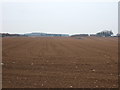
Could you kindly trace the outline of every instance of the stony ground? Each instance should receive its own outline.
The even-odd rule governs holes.
[[[107,88],[118,87],[118,55],[118,49],[117,38],[113,37],[111,38],[93,37],[79,38],[57,37],[6,37],[1,40],[3,40],[2,45],[3,45],[2,50],[3,48],[2,55],[2,63],[3,69],[2,67],[3,72],[2,76],[3,82],[3,88]]]

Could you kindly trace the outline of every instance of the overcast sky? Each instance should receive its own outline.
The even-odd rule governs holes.
[[[118,3],[116,2],[56,2],[52,1],[54,2],[18,2],[6,2],[2,3],[2,32],[15,33],[19,33],[38,32],[57,33],[66,33],[70,34],[83,33],[96,33],[103,30],[111,30],[116,34],[118,31]]]

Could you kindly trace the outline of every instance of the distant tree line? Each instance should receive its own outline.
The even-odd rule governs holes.
[[[95,34],[89,34],[91,35],[87,34],[76,34],[71,36],[71,37],[80,36],[81,37],[92,36],[105,37],[109,37],[113,35],[113,32],[111,31],[105,30],[100,32],[99,32]],[[120,35],[120,34],[119,33],[119,35]],[[117,34],[117,36],[118,36],[118,35]]]
[[[71,36],[72,37],[78,36],[85,37],[90,35],[88,34],[76,34]]]
[[[61,37],[65,36],[69,36],[69,34],[54,34],[40,33],[34,33],[20,34],[14,34],[4,33],[0,33],[0,37],[9,37],[18,36],[16,37],[21,36],[28,36],[26,37],[34,36],[38,36],[36,37],[43,36],[47,37],[45,36],[50,37],[48,36],[52,37],[56,37],[57,36]],[[92,36],[105,37],[109,37],[113,35],[113,32],[111,31],[106,30],[99,32],[95,34],[89,34],[91,35],[87,34],[76,34],[70,36],[72,37],[83,37]],[[113,37],[120,37],[120,36],[119,32],[116,36]]]
[[[21,36],[18,34],[12,34],[6,33],[2,33],[1,37],[2,35],[2,37],[11,36]]]
[[[0,33],[0,37],[11,37],[18,36],[16,37],[20,36],[24,36],[25,35],[15,34],[4,33]]]
[[[48,37],[46,36],[50,37],[49,36],[51,37],[60,36],[60,37],[65,36],[69,36],[69,34],[54,34],[42,33],[28,33],[23,35],[30,36],[35,36],[40,37],[38,36],[43,36]]]
[[[99,32],[95,35],[104,37],[108,37],[114,34],[113,33],[112,31],[108,31],[107,30]]]
[[[48,36],[53,37],[60,36],[61,37],[65,36],[69,36],[69,34],[54,34],[40,33],[34,33],[20,34],[14,34],[4,33],[0,33],[0,37],[13,37],[17,36],[18,37],[23,36],[32,37],[30,36],[41,37],[41,36],[50,37]]]

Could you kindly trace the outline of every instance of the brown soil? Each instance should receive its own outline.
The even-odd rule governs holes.
[[[106,38],[100,37],[87,37],[79,39],[77,39],[68,37],[6,37],[2,39],[3,41],[3,48],[2,46],[3,51],[2,54],[3,66],[2,70],[3,70],[2,76],[3,82],[3,88],[114,88],[118,87],[118,46],[117,41],[118,41],[116,37],[110,37]]]

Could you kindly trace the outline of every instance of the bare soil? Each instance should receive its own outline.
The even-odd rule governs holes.
[[[114,88],[118,87],[118,39],[115,37],[87,37],[79,39],[67,37],[4,37],[2,43],[2,71],[3,71],[2,75],[2,80],[3,80],[2,84],[3,88]]]

